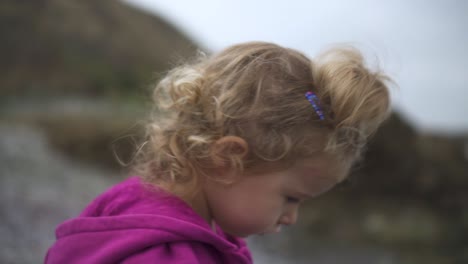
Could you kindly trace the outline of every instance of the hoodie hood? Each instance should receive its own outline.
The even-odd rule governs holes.
[[[108,190],[93,201],[83,212],[79,217],[66,221],[57,228],[56,232],[57,242],[49,249],[45,263],[198,263],[252,263],[252,259],[245,242],[241,239],[233,237],[225,233],[218,227],[216,232],[212,230],[209,224],[181,199],[161,190],[143,184],[138,177],[132,177]]]

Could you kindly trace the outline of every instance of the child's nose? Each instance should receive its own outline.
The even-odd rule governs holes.
[[[292,225],[296,223],[298,216],[298,209],[293,209],[283,215],[282,216],[280,219],[279,224],[284,225]]]

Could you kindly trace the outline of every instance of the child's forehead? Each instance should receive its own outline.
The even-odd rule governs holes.
[[[337,159],[332,155],[322,153],[317,155],[297,160],[293,167],[297,170],[302,174],[309,175],[312,177],[321,177],[321,178],[333,180],[338,182],[342,181],[346,174],[346,171],[343,165],[339,163]]]
[[[341,175],[335,168],[337,167],[332,164],[333,161],[325,157],[317,158],[312,158],[300,160],[292,167],[285,180],[285,187],[298,192],[295,193],[302,195],[306,198],[310,198],[315,197],[329,190],[343,179]]]

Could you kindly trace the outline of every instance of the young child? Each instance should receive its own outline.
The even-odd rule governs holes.
[[[255,234],[280,232],[281,226],[293,225],[297,221],[299,207],[302,202],[326,192],[345,178],[354,162],[358,159],[367,139],[389,114],[389,92],[386,86],[387,76],[367,70],[359,52],[351,48],[333,49],[312,61],[297,51],[269,43],[251,42],[233,46],[211,57],[173,69],[157,85],[154,98],[160,109],[156,117],[148,125],[147,138],[138,153],[138,177],[132,177],[107,191],[91,203],[79,217],[65,222],[56,229],[57,241],[48,252],[45,263],[252,263],[252,258],[242,238]]]

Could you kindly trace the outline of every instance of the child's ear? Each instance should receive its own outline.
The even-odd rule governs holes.
[[[244,139],[236,136],[224,136],[216,141],[213,145],[211,153],[214,164],[218,167],[224,167],[229,166],[228,161],[232,158],[242,159],[246,157],[249,151],[248,144]]]

